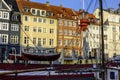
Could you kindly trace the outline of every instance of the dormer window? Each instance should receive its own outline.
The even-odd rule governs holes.
[[[32,14],[35,14],[35,9],[32,9]]]
[[[40,16],[40,10],[37,10],[37,15]]]
[[[47,16],[53,16],[53,12],[47,12]]]
[[[29,12],[29,9],[25,7],[24,10],[24,12]]]
[[[45,11],[42,11],[42,15],[45,15]]]

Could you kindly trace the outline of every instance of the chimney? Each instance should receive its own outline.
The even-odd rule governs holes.
[[[50,6],[50,4],[47,0],[46,5],[46,6]]]
[[[61,3],[60,6],[61,7],[63,7]]]

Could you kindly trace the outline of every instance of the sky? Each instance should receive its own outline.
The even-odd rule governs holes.
[[[34,2],[44,3],[44,5],[47,1],[48,2],[52,5],[60,6],[61,4],[63,7],[70,8],[71,8],[75,10],[83,9],[88,12],[91,13],[93,13],[95,9],[99,7],[99,0],[35,0],[30,0]],[[117,9],[119,7],[120,1],[120,0],[103,0],[103,7],[104,9],[108,8],[112,8]],[[90,2],[91,4],[89,7]],[[83,2],[83,1],[84,1],[84,5]]]

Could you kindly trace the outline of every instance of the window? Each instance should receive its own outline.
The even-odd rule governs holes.
[[[104,40],[107,40],[107,35],[104,35]]]
[[[43,14],[41,15],[45,15],[45,11],[40,12]]]
[[[36,38],[33,38],[33,44],[36,44]]]
[[[46,23],[46,19],[43,19],[43,23]]]
[[[41,46],[41,38],[38,38],[38,46]]]
[[[32,9],[32,14],[35,14],[35,9]]]
[[[8,23],[2,23],[1,29],[4,30],[8,30]]]
[[[40,16],[40,10],[37,10],[37,15]]]
[[[54,33],[54,29],[50,29],[50,33]]]
[[[50,39],[49,41],[49,45],[53,45],[54,41],[54,39]]]
[[[25,21],[29,21],[29,17],[27,16],[25,16]]]
[[[67,30],[64,30],[64,35],[67,35]]]
[[[64,26],[67,26],[67,21],[64,21]]]
[[[10,43],[13,44],[18,44],[18,36],[12,35],[10,37]]]
[[[0,18],[2,18],[2,11],[0,11]]]
[[[29,44],[29,37],[24,37],[24,44]]]
[[[115,72],[110,72],[110,79],[115,79]]]
[[[26,7],[24,7],[24,12],[29,12],[29,9]]]
[[[108,50],[108,44],[104,44],[106,50],[107,48]]]
[[[62,25],[62,20],[59,20],[59,25]]]
[[[67,40],[64,40],[64,45],[67,45]]]
[[[36,17],[32,20],[35,22],[37,22],[37,18]]]
[[[29,31],[29,26],[25,26],[24,29],[24,31]]]
[[[46,45],[46,38],[43,38],[43,45]]]
[[[11,24],[11,31],[19,31],[19,25],[17,24]]]
[[[12,21],[18,21],[18,15],[12,15]]]
[[[54,20],[52,18],[50,21],[50,24],[54,24]]]
[[[1,37],[2,43],[8,43],[8,35],[6,34],[1,34]]]
[[[58,34],[61,35],[62,35],[62,30],[58,30]]]
[[[38,22],[42,22],[42,18],[40,18],[39,17]]]
[[[37,30],[37,28],[35,27],[33,27],[33,32],[36,32]]]
[[[43,28],[43,33],[46,33],[46,28]]]
[[[9,19],[9,13],[7,12],[3,12],[3,19]]]
[[[70,20],[68,23],[69,26],[72,26],[72,22]]]
[[[60,40],[62,39],[58,40],[58,45],[62,45],[62,40]]]
[[[38,32],[42,32],[42,28],[40,27],[38,27]]]

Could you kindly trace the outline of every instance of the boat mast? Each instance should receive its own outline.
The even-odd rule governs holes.
[[[102,70],[106,69],[105,68],[104,65],[105,67],[104,61],[105,61],[104,57],[105,59],[104,52],[104,39],[103,35],[104,37],[103,24],[103,7],[102,0],[99,0],[100,10],[100,14],[101,24],[100,22],[101,28],[101,40],[102,38],[101,42],[102,40],[101,46],[102,46],[101,50],[102,54],[101,52],[102,56]],[[102,75],[102,80],[105,80],[105,72],[103,70]]]

